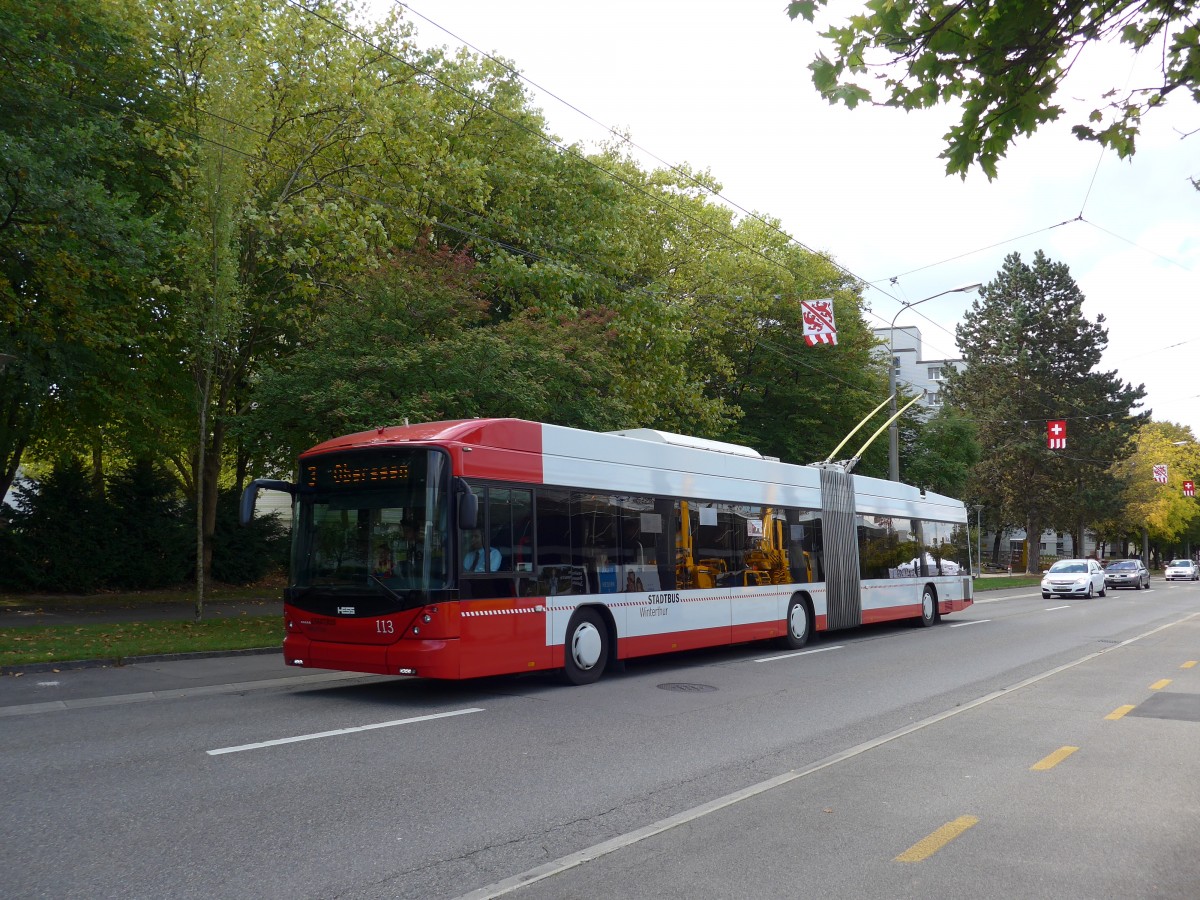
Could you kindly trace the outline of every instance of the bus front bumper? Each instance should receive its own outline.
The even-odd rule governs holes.
[[[459,641],[442,639],[420,640],[405,639],[389,645],[356,644],[314,640],[301,634],[288,634],[283,643],[284,660],[287,665],[300,667],[360,672],[383,675],[406,675],[427,678],[460,678],[460,654]]]

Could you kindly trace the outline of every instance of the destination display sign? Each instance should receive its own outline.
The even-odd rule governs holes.
[[[367,454],[357,453],[322,457],[305,463],[303,478],[305,487],[323,489],[402,486],[409,484],[412,454]]]

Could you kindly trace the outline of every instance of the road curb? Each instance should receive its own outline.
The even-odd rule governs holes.
[[[119,667],[144,663],[272,654],[282,652],[282,647],[269,647],[222,651],[206,651],[186,653],[159,654],[99,659],[36,663],[25,665],[0,665],[0,675],[9,675],[55,671],[64,671],[103,667]]]

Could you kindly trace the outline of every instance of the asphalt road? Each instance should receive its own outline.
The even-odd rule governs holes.
[[[976,606],[932,629],[889,626],[824,635],[800,655],[761,644],[638,662],[592,686],[571,689],[544,675],[451,684],[284,669],[276,656],[199,660],[0,678],[0,894],[7,897],[561,898],[566,897],[1200,897],[1200,858],[1193,849],[1200,819],[1200,665],[1200,589],[1198,585],[1155,582],[1153,591],[1113,593],[1103,599],[1043,601],[1035,589],[981,594]]]

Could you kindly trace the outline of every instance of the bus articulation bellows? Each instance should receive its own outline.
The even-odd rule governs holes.
[[[812,633],[909,618],[927,626],[973,602],[967,512],[962,502],[899,483],[850,474],[835,464],[806,466],[781,463],[739,446],[643,429],[600,433],[513,419],[473,419],[381,428],[324,442],[300,455],[297,483],[259,480],[246,487],[241,514],[248,519],[260,488],[287,490],[294,498],[292,569],[285,593],[285,662],[294,666],[447,679],[560,669],[572,684],[593,683],[613,661],[667,652],[776,638],[792,649],[804,646]]]

